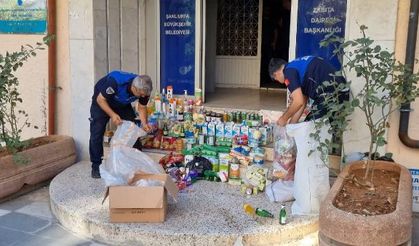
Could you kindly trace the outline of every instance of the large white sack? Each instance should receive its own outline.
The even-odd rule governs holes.
[[[100,166],[100,170],[101,176],[105,182],[106,186],[127,185],[129,181],[136,172],[140,172],[154,174],[160,174],[165,173],[161,165],[157,163],[146,154],[134,148],[129,147],[121,145],[117,145],[112,147],[109,156],[104,163]]]
[[[294,181],[290,181],[278,180],[268,185],[265,190],[265,193],[268,198],[271,202],[278,202],[280,203],[290,201],[294,199],[293,196],[293,190],[294,184],[293,186]]]
[[[123,185],[127,185],[132,176],[137,172],[141,172],[155,174],[164,173],[163,168],[146,154],[132,147],[138,138],[146,135],[145,131],[140,128],[130,121],[123,121],[123,124],[119,125],[115,134],[112,139],[110,152],[108,157],[104,163],[100,167],[101,178],[105,181],[106,186]]]
[[[294,195],[295,201],[292,206],[292,214],[302,215],[317,214],[319,213],[320,205],[326,196],[330,189],[328,163],[324,163],[321,158],[321,153],[317,149],[318,143],[309,135],[315,131],[314,121],[295,124],[291,124],[287,125],[287,131],[288,135],[294,137],[297,147],[296,168],[294,178]],[[321,139],[331,138],[327,132],[328,128],[326,125],[321,131],[320,135]],[[309,156],[308,155],[311,150],[316,150]]]

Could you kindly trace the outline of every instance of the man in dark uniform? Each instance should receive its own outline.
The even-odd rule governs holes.
[[[140,75],[119,71],[113,71],[98,81],[95,86],[90,111],[91,115],[90,122],[90,138],[89,145],[90,159],[92,163],[92,170],[91,174],[92,178],[100,178],[99,167],[102,161],[103,151],[103,137],[109,118],[116,125],[120,125],[123,120],[134,121],[136,117],[135,112],[131,104],[138,99],[137,108],[141,122],[141,126],[147,133],[151,129],[147,123],[147,110],[146,106],[149,100],[152,89],[152,82],[150,77],[146,75]]]
[[[321,104],[325,101],[322,93],[334,93],[334,87],[330,86],[323,88],[323,92],[319,93],[317,90],[322,84],[325,81],[340,83],[346,83],[346,80],[341,76],[336,76],[334,75],[336,71],[335,67],[321,58],[313,56],[306,56],[304,57],[298,58],[288,63],[285,60],[274,58],[270,61],[269,67],[269,71],[271,78],[281,83],[286,85],[290,93],[291,102],[288,108],[278,120],[277,125],[284,126],[288,123],[297,123],[302,115],[309,99],[312,99],[312,110],[306,118],[305,121],[318,119],[322,117],[327,113],[327,109]],[[342,103],[346,100],[349,100],[349,90],[348,89],[339,92],[339,102]]]

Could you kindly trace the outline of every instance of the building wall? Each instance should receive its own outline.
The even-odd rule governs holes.
[[[79,155],[79,159],[88,159],[89,127],[89,123],[91,98],[95,82],[94,77],[95,73],[94,62],[94,41],[93,18],[93,2],[82,0],[69,0],[69,54],[70,74],[71,96],[72,100],[68,108],[71,113],[71,119],[70,124],[72,135],[75,140],[76,145]]]
[[[28,128],[24,128],[22,134],[22,139],[27,139],[33,137],[38,137],[46,134],[45,129],[45,124],[47,124],[47,120],[44,116],[45,112],[44,108],[48,105],[47,97],[48,75],[48,56],[47,49],[42,51],[38,51],[36,56],[28,59],[24,64],[15,74],[20,83],[19,88],[23,102],[20,107],[29,114],[29,121],[32,125],[36,125],[40,129]],[[36,42],[42,42],[43,35],[24,35],[2,34],[0,36],[0,53],[4,55],[6,51],[11,52],[19,50],[21,45],[29,44],[34,46]]]
[[[394,51],[396,34],[397,10],[397,1],[391,0],[373,1],[375,0],[348,0],[348,4],[346,30],[345,36],[347,40],[351,40],[361,36],[359,25],[365,25],[368,27],[367,34],[378,44],[392,52]],[[346,153],[355,152],[364,152],[368,151],[370,137],[368,129],[365,123],[365,118],[361,111],[356,111],[352,116],[352,121],[350,124],[349,129],[344,136],[344,150]],[[362,87],[364,82],[360,80],[352,73],[348,73],[348,78],[352,83],[352,89],[355,95]]]
[[[56,28],[57,32],[56,38],[57,56],[57,61],[56,70],[57,77],[56,84],[61,88],[57,90],[56,103],[56,133],[70,136],[72,135],[71,118],[72,120],[71,113],[72,93],[70,81],[70,72],[69,49],[69,16],[68,1],[57,1],[57,24]]]
[[[398,136],[399,120],[400,113],[397,111],[392,115],[390,123],[391,127],[389,131],[388,141],[389,139],[388,151],[393,153],[395,161],[409,168],[419,168],[419,149],[408,148],[401,142]],[[398,60],[404,62],[405,58],[407,34],[410,8],[410,0],[399,0],[397,19],[398,18],[396,37],[396,44],[395,53]],[[418,99],[410,105],[413,110],[410,115],[409,130],[409,136],[414,139],[419,140],[419,101]],[[418,41],[417,41],[415,57],[419,57],[419,50]],[[418,70],[417,63],[414,71]]]

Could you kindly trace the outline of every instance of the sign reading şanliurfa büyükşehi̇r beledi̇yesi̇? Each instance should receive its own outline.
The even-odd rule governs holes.
[[[47,25],[47,17],[46,0],[0,0],[0,33],[21,34],[42,34],[46,33]]]

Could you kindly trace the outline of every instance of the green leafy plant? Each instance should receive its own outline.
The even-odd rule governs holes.
[[[334,75],[348,78],[346,72],[355,72],[357,80],[364,82],[362,88],[357,92],[350,91],[351,99],[343,104],[338,103],[338,92],[346,89],[350,89],[351,81],[347,80],[347,84],[338,84],[334,81],[325,81],[319,89],[320,94],[333,87],[333,93],[323,93],[325,100],[323,105],[328,111],[324,117],[315,122],[315,127],[316,131],[311,134],[314,139],[320,142],[317,151],[321,151],[323,160],[327,160],[328,151],[331,147],[335,147],[336,144],[327,139],[322,141],[319,136],[320,131],[326,124],[330,124],[329,133],[338,136],[342,136],[343,132],[347,130],[351,119],[351,114],[357,109],[361,111],[365,117],[365,123],[368,128],[370,135],[367,164],[364,179],[365,181],[369,176],[372,180],[374,170],[371,166],[371,160],[376,159],[376,154],[381,146],[387,145],[386,134],[386,130],[390,127],[389,122],[389,116],[396,110],[398,110],[401,104],[414,101],[419,94],[419,89],[417,85],[419,78],[419,73],[414,73],[411,67],[396,60],[393,53],[383,49],[381,46],[376,44],[366,33],[367,27],[363,25],[360,25],[361,37],[353,40],[346,41],[342,38],[337,36],[333,33],[328,34],[320,44],[321,47],[334,46],[334,54],[341,59],[342,69]]]
[[[21,136],[22,130],[26,127],[31,127],[27,113],[20,106],[23,100],[19,91],[19,81],[15,74],[18,69],[23,66],[25,61],[26,61],[31,57],[36,56],[37,51],[45,49],[45,44],[48,44],[52,37],[45,37],[42,43],[38,43],[34,46],[28,44],[21,47],[19,51],[11,52],[7,52],[4,54],[0,54],[0,147],[4,147],[8,153],[13,154],[16,163],[26,162],[22,156],[17,155],[17,152],[28,145],[28,141],[22,141]]]

